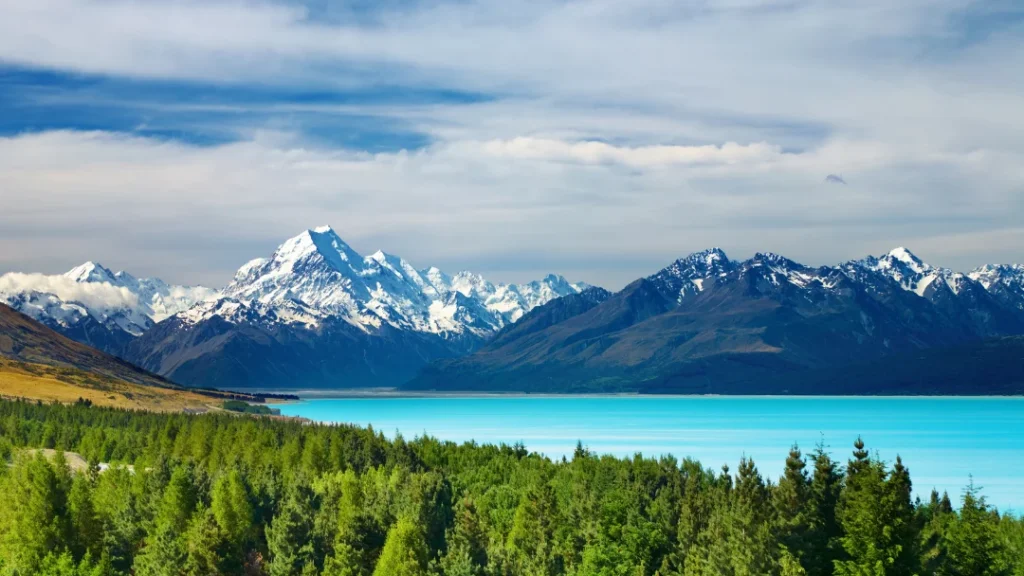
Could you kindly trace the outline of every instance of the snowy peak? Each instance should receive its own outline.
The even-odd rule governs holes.
[[[968,274],[969,278],[978,283],[1004,305],[1024,312],[1024,265],[1013,264],[1011,265],[986,265],[978,268]]]
[[[674,262],[657,273],[648,278],[666,298],[678,302],[689,295],[693,295],[704,290],[707,282],[725,276],[735,268],[736,264],[728,259],[724,251],[716,247],[691,254]]]
[[[894,260],[900,262],[912,270],[916,272],[922,273],[932,269],[932,267],[924,262],[910,251],[904,247],[897,247],[889,252],[883,259]]]
[[[402,258],[379,250],[363,258],[329,227],[324,226],[305,231],[285,241],[270,258],[253,260],[239,269],[233,282],[224,291],[225,295],[243,303],[255,302],[271,308],[299,303],[314,315],[339,317],[368,332],[376,331],[387,325],[398,329],[446,335],[471,333],[482,336],[516,320],[527,311],[552,299],[579,291],[584,285],[574,286],[560,276],[550,275],[543,280],[522,285],[495,285],[478,274],[463,271],[451,277],[435,267],[418,270]]]
[[[88,343],[98,346],[109,352],[118,352],[116,347],[128,338],[140,335],[155,323],[189,308],[195,304],[214,295],[215,291],[201,287],[171,286],[156,278],[138,278],[124,271],[115,273],[99,264],[89,261],[62,274],[53,275],[8,273],[0,276],[0,301],[53,328],[77,335],[89,332]]]
[[[340,272],[351,270],[357,271],[361,269],[363,258],[350,247],[327,225],[304,231],[304,232],[284,242],[278,249],[271,260],[277,264],[279,268],[286,270],[292,270],[299,266],[310,263],[321,262]]]
[[[104,282],[116,284],[115,274],[101,265],[91,261],[86,262],[73,268],[64,274],[65,277],[80,283],[87,282]]]

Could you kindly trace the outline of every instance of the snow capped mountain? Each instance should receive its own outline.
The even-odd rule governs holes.
[[[937,293],[947,289],[956,294],[969,279],[966,275],[954,272],[944,268],[936,268],[924,262],[906,248],[899,247],[880,257],[870,256],[862,260],[853,262],[852,264],[880,273],[896,281],[902,287],[923,297],[930,298]]]
[[[989,292],[1004,304],[1024,311],[1024,265],[985,265],[970,272],[968,276],[973,280],[979,283]]]
[[[417,269],[402,258],[380,251],[364,257],[341,239],[332,228],[325,226],[305,231],[281,244],[270,257],[253,260],[242,266],[216,299],[204,301],[163,321],[127,346],[125,357],[151,370],[190,385],[229,387],[325,387],[396,386],[410,379],[422,366],[434,360],[457,357],[473,351],[504,326],[514,322],[531,309],[559,297],[580,292],[586,285],[572,284],[556,274],[523,285],[490,283],[480,275],[464,272],[450,276],[436,268]]]
[[[171,286],[158,279],[145,278],[139,279],[123,271],[115,273],[95,262],[86,262],[61,275],[7,273],[0,277],[0,300],[23,313],[73,338],[96,346],[107,351],[117,352],[126,341],[141,334],[156,322],[185,310],[197,303],[213,296],[215,291],[201,287]]]
[[[736,264],[728,259],[724,251],[716,247],[704,251],[696,252],[677,260],[662,270],[648,278],[668,300],[678,302],[687,296],[696,294],[704,290],[707,281],[722,277],[735,269]]]
[[[253,260],[239,269],[232,283],[223,290],[223,296],[240,303],[255,303],[269,310],[298,303],[303,309],[298,321],[313,326],[322,318],[339,318],[369,333],[385,327],[454,337],[464,335],[482,338],[515,321],[527,311],[550,300],[582,290],[586,284],[571,284],[559,275],[549,275],[542,280],[520,285],[493,284],[477,274],[463,271],[451,277],[434,267],[418,270],[400,257],[379,251],[365,257],[356,252],[329,227],[325,226],[305,231],[284,242],[270,258]],[[211,315],[221,315],[218,308],[207,306],[180,316],[194,324]],[[279,319],[290,317],[277,313]]]

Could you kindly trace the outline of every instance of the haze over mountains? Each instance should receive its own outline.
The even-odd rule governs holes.
[[[230,388],[326,388],[400,386],[423,390],[728,392],[758,391],[753,382],[780,388],[803,376],[926,350],[950,349],[1024,333],[1024,266],[988,265],[964,274],[926,264],[904,248],[840,265],[810,268],[770,252],[737,263],[718,248],[694,253],[614,294],[553,275],[522,285],[496,285],[469,271],[450,276],[435,268],[417,269],[399,257],[380,252],[363,257],[328,227],[320,227],[285,241],[272,255],[244,264],[224,289],[175,286],[86,263],[60,276],[12,273],[0,276],[0,300],[71,338],[95,346],[185,385]]]

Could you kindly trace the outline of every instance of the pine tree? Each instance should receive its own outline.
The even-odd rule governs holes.
[[[184,543],[185,559],[181,572],[184,576],[209,576],[222,573],[221,568],[222,559],[218,551],[223,538],[223,533],[212,511],[205,508],[199,508],[193,516],[183,536]]]
[[[413,518],[403,517],[389,530],[386,542],[374,572],[373,576],[426,576],[428,566],[429,556],[424,533]]]
[[[838,514],[844,533],[840,540],[847,558],[835,562],[835,576],[884,576],[912,574],[916,563],[913,547],[916,534],[913,530],[913,509],[910,503],[910,486],[906,470],[899,460],[890,477],[881,462],[870,458],[862,440],[858,438],[855,444],[854,458],[849,462],[845,487],[839,505]]]
[[[810,496],[810,483],[805,469],[806,463],[798,446],[794,445],[791,449],[787,459],[785,472],[773,494],[773,502],[777,517],[778,535],[782,545],[802,564],[808,561],[809,543],[808,535],[811,520],[809,510],[812,503]]]
[[[270,555],[269,572],[270,576],[292,576],[301,574],[308,564],[313,563],[314,550],[312,544],[312,516],[311,495],[305,486],[295,486],[290,489],[280,510],[267,529],[267,544]]]
[[[70,548],[74,557],[80,561],[87,554],[99,556],[102,549],[103,529],[93,503],[91,483],[88,477],[80,474],[74,478],[68,500],[68,505],[71,536],[71,543]]]
[[[340,477],[341,493],[338,503],[333,555],[326,560],[324,570],[325,576],[365,576],[371,573],[373,552],[374,554],[373,530],[364,513],[364,500],[361,482],[352,471],[348,471]]]
[[[486,546],[486,538],[477,516],[476,506],[472,499],[468,497],[461,499],[455,511],[454,525],[447,538],[447,552],[441,560],[441,565],[445,576],[480,576],[488,563],[488,558]]]
[[[0,486],[0,491],[4,496],[0,501],[0,556],[3,560],[5,570],[14,574],[34,574],[42,561],[50,552],[61,552],[67,536],[66,519],[66,494],[62,492],[63,484],[56,469],[41,455],[18,460]]]
[[[832,576],[834,568],[834,561],[839,558],[841,550],[839,541],[842,531],[837,518],[837,509],[843,485],[843,477],[837,465],[825,451],[823,445],[819,443],[812,457],[814,468],[809,488],[810,505],[809,532],[807,536],[807,550],[804,560],[807,571],[810,576]]]
[[[251,538],[252,530],[252,525],[255,519],[251,497],[245,482],[240,472],[236,469],[232,469],[229,473],[221,476],[214,484],[211,494],[211,509],[216,522],[227,541],[234,557],[240,558],[247,541]]]
[[[1010,574],[1008,567],[1001,565],[1002,544],[998,536],[998,526],[985,501],[985,497],[979,495],[972,479],[964,492],[959,516],[950,525],[946,537],[947,555],[939,573],[945,576],[1002,576]]]
[[[920,567],[920,558],[918,542],[919,531],[915,521],[915,511],[911,500],[912,486],[909,471],[903,464],[901,459],[899,455],[885,483],[884,500],[884,511],[889,531],[889,547],[893,556],[890,568],[886,572],[895,576],[912,576]]]

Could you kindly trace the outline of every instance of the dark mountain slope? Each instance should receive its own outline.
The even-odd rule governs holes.
[[[1024,395],[1024,337],[1014,336],[974,342],[954,347],[941,347],[888,356],[868,362],[785,373],[761,374],[756,378],[742,377],[739,371],[705,369],[702,373],[698,365],[691,365],[689,371],[668,375],[658,380],[647,382],[639,388],[640,393],[699,394],[711,392],[721,394],[759,394],[769,390],[776,394],[813,395],[843,394],[856,395]]]
[[[746,392],[779,392],[780,377],[820,371],[929,348],[947,348],[974,342],[989,334],[992,321],[980,325],[972,315],[962,313],[962,306],[942,306],[905,289],[888,276],[857,270],[846,272],[838,268],[808,268],[774,254],[760,254],[741,264],[721,265],[706,252],[690,259],[716,264],[699,269],[677,263],[649,278],[640,280],[587,311],[518,339],[497,339],[469,357],[433,364],[406,386],[411,389],[554,392],[656,390],[716,393],[728,390],[733,383],[767,382],[762,388],[750,383]]]
[[[169,388],[178,388],[173,382],[148,372],[120,359],[70,339],[5,305],[0,304],[0,355],[21,362],[76,369],[130,383]]]
[[[127,357],[152,370],[175,380],[203,387],[238,389],[250,388],[283,389],[370,387],[396,386],[406,381],[431,360],[469,353],[459,342],[447,341],[435,335],[399,330],[386,325],[370,334],[338,318],[326,318],[315,326],[280,322],[274,314],[241,305],[230,319],[214,314],[193,325],[177,316],[160,323],[129,344],[125,353]]]

